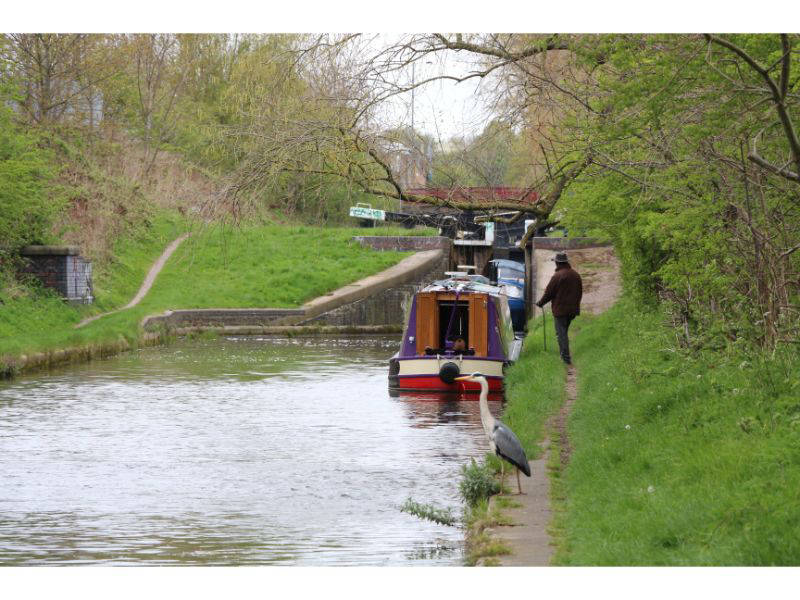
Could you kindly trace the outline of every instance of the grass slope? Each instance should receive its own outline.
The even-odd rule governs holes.
[[[410,253],[378,252],[350,242],[351,236],[363,234],[364,229],[266,226],[251,226],[236,228],[213,226],[199,228],[173,255],[145,299],[135,308],[104,317],[78,330],[73,327],[84,316],[124,305],[134,295],[150,266],[170,241],[187,229],[188,225],[176,217],[160,216],[151,228],[134,238],[118,241],[115,261],[97,273],[95,287],[98,305],[91,307],[70,307],[49,292],[24,290],[20,293],[3,295],[0,311],[0,356],[13,356],[25,353],[114,340],[122,336],[134,343],[138,337],[138,324],[144,316],[170,309],[214,307],[233,308],[260,307],[291,307],[395,264]],[[388,235],[401,235],[406,231],[383,228],[372,232]]]
[[[155,310],[167,308],[201,308],[292,307],[351,282],[391,266],[411,253],[377,252],[349,242],[360,231],[346,228],[330,228],[267,226],[263,227],[234,228],[212,227],[195,233],[176,251],[143,304]]]
[[[114,244],[112,260],[99,266],[94,274],[93,281],[96,312],[103,312],[123,306],[129,302],[138,290],[152,265],[172,241],[190,229],[190,224],[183,218],[175,214],[161,213],[152,220],[151,227],[138,229],[131,236],[123,237]]]
[[[740,349],[689,356],[674,350],[674,339],[658,314],[640,312],[626,299],[600,317],[576,320],[573,347],[579,371],[579,393],[569,423],[569,434],[574,450],[563,480],[566,502],[560,529],[565,537],[556,560],[573,565],[800,565],[800,415],[800,389],[797,375],[800,365],[796,352],[764,357]]]

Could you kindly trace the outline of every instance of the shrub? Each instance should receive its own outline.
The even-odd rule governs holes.
[[[462,499],[471,507],[477,505],[480,501],[488,498],[492,495],[500,492],[500,485],[495,479],[492,470],[486,465],[478,465],[473,458],[470,464],[462,466],[462,478],[459,484],[459,489]]]

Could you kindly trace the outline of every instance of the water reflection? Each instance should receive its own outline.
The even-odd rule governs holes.
[[[429,561],[435,561],[449,558],[459,551],[459,547],[453,545],[441,540],[435,543],[426,545],[406,554],[406,558],[411,561],[418,561],[422,560]]]
[[[390,398],[387,389],[387,361],[398,345],[395,336],[326,338],[233,338],[179,343],[168,347],[144,349],[109,360],[0,384],[0,564],[274,564],[323,565],[460,564],[462,531],[423,521],[397,510],[408,497],[442,506],[458,507],[457,478],[461,465],[486,452],[476,401],[415,394]],[[501,402],[491,401],[492,411],[499,412]]]
[[[481,427],[479,405],[474,394],[459,394],[436,392],[409,392],[393,390],[389,393],[405,408],[412,427],[428,428],[443,425],[462,425],[472,428]],[[499,418],[502,408],[503,395],[494,393],[489,395],[488,402],[490,411],[494,416]]]

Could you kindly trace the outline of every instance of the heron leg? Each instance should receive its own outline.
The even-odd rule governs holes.
[[[517,468],[516,473],[518,485],[518,494],[522,494],[521,487],[519,472],[519,468],[518,470]]]
[[[505,476],[504,469],[504,463],[501,458],[501,478],[500,491],[501,495],[503,493],[504,485],[504,474]]]

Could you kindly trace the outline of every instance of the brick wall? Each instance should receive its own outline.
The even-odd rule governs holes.
[[[27,246],[21,252],[23,262],[22,273],[33,275],[41,281],[44,286],[54,289],[70,302],[88,304],[93,302],[92,281],[92,263],[80,256],[77,248],[73,247],[35,246]]]

